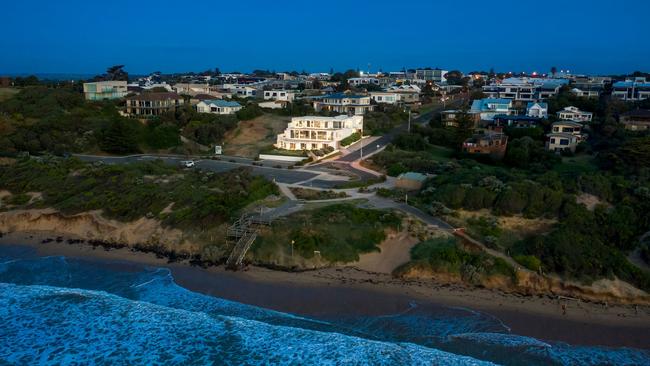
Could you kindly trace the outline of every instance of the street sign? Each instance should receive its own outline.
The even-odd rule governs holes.
[[[218,145],[216,146],[215,147],[215,155],[221,155],[222,153],[222,146]]]

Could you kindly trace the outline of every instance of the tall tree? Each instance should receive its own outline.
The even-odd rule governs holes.
[[[112,81],[128,81],[128,74],[127,72],[123,70],[124,66],[125,65],[115,65],[108,68],[106,74],[106,79]]]

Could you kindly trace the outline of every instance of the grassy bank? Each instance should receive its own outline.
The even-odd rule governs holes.
[[[254,260],[258,262],[271,263],[287,267],[320,262],[320,264],[357,261],[360,254],[378,250],[378,245],[386,238],[385,229],[397,228],[401,221],[400,217],[393,213],[387,211],[357,208],[351,204],[335,204],[298,212],[276,222],[269,228],[261,233],[251,249]],[[293,257],[292,252],[293,241]]]
[[[129,221],[145,216],[158,218],[166,225],[177,227],[198,227],[226,221],[236,212],[250,203],[278,192],[273,184],[260,177],[254,177],[244,168],[220,174],[195,170],[183,170],[178,167],[165,164],[161,161],[143,162],[121,165],[99,165],[87,164],[74,159],[53,159],[29,159],[0,167],[0,187],[11,192],[10,204],[28,192],[39,192],[40,199],[15,205],[21,208],[53,207],[67,214],[72,214],[92,210],[102,210],[105,216],[123,221]],[[4,208],[19,208],[10,206]]]
[[[515,270],[506,262],[500,258],[493,257],[482,252],[471,252],[463,249],[455,238],[434,238],[419,243],[411,249],[411,261],[395,270],[397,276],[407,276],[411,271],[428,272],[454,276],[468,283],[479,284],[493,276],[503,276],[511,279],[515,279]]]

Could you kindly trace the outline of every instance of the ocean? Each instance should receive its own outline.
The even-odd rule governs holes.
[[[66,258],[61,256],[38,257],[18,247],[1,246],[0,251],[0,365],[344,365],[650,365],[650,351],[637,349],[573,346],[558,342],[548,342],[512,334],[508,326],[490,315],[463,308],[441,308],[433,311],[414,302],[401,312],[382,316],[332,316],[315,319],[280,312],[192,292],[176,284],[169,269]]]

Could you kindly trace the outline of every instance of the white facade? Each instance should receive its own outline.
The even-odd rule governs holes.
[[[558,94],[561,87],[568,82],[564,80],[520,77],[514,77],[505,79],[499,83],[493,83],[489,85],[483,86],[483,93],[490,98],[504,98],[524,102],[531,102],[550,98]]]
[[[264,91],[264,100],[270,100],[285,101],[292,102],[295,98],[295,92],[286,90],[266,90],[268,91]]]
[[[575,96],[587,98],[594,98],[599,97],[600,93],[600,90],[586,89],[573,88],[572,90],[571,88],[571,93],[575,95]]]
[[[314,101],[313,104],[314,109],[318,112],[324,110],[338,113],[342,113],[358,115],[362,115],[369,111],[374,111],[375,106],[370,104],[370,96],[352,95],[341,93],[326,95]]]
[[[272,109],[280,109],[285,108],[288,102],[284,101],[265,101],[267,102],[262,102],[258,103],[259,107],[263,108]]]
[[[571,106],[565,108],[557,113],[558,118],[562,120],[566,120],[578,122],[591,122],[593,115],[591,112],[586,112],[582,111],[575,107]]]
[[[623,82],[615,82],[612,86],[612,98],[627,101],[640,101],[650,98],[650,83],[643,77],[638,77],[627,79]]]
[[[527,107],[526,115],[532,117],[543,118],[547,118],[548,116],[548,107],[546,103],[530,103]]]
[[[233,114],[242,109],[242,107],[239,103],[235,102],[230,102],[222,100],[205,100],[199,102],[196,107],[197,111],[200,113],[209,113],[225,115]]]
[[[258,92],[257,88],[244,84],[224,84],[223,88],[233,94],[242,97],[256,97]]]
[[[348,79],[348,83],[350,86],[369,85],[367,84],[374,85],[379,85],[380,83],[379,79],[375,78],[370,78],[360,77],[358,78],[352,78]]]
[[[396,104],[400,102],[401,100],[401,95],[400,93],[392,92],[371,92],[370,94],[370,98],[377,103],[392,104]]]
[[[362,131],[363,127],[363,116],[353,116],[341,115],[334,117],[313,116],[293,117],[284,133],[278,135],[275,147],[288,150],[310,150],[321,149],[328,146],[338,150],[340,141],[356,132]]]

